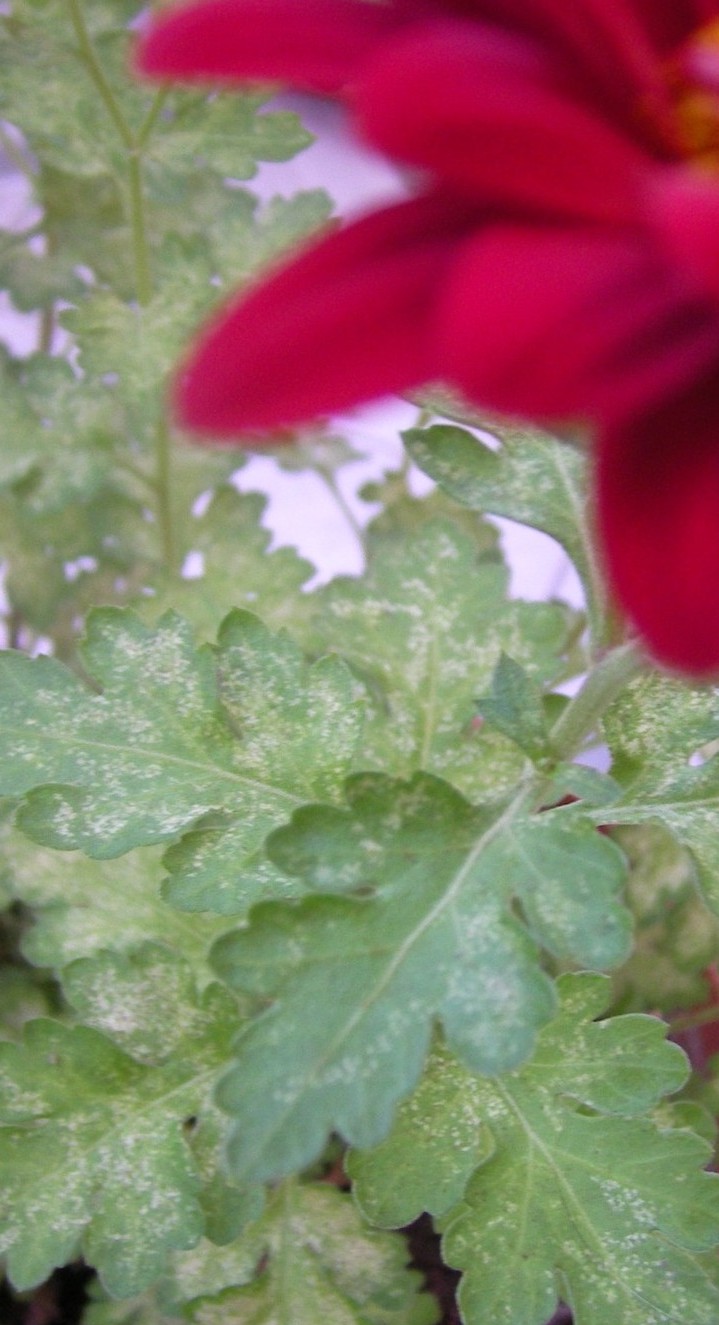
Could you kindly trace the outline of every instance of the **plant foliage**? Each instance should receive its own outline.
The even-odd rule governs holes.
[[[544,1325],[563,1300],[579,1325],[712,1325],[719,1316],[719,1191],[709,1167],[716,1092],[665,1034],[701,1021],[719,938],[719,707],[716,691],[660,675],[618,636],[596,563],[581,453],[548,435],[478,417],[441,395],[429,395],[406,448],[438,487],[419,500],[406,467],[373,485],[364,574],[308,590],[315,568],[289,548],[271,548],[262,499],[232,485],[245,451],[196,446],[179,434],[166,408],[167,379],[191,331],[224,293],[330,217],[332,201],[318,189],[262,203],[251,188],[259,163],[288,161],[310,141],[299,120],[258,88],[239,96],[147,91],[126,73],[138,0],[11,0],[0,17],[0,141],[27,185],[27,224],[0,232],[0,268],[14,308],[34,318],[34,352],[3,350],[0,369],[0,551],[5,569],[4,650],[0,659],[0,1255],[13,1291],[28,1292],[80,1255],[94,1272],[82,1325],[315,1325],[433,1325],[440,1313],[398,1230],[428,1211],[442,1234],[445,1263],[462,1271],[459,1305],[465,1325]],[[587,610],[515,600],[489,514],[507,516],[547,532],[564,546],[585,585]],[[330,489],[357,452],[318,426],[279,457],[288,470],[312,469]],[[609,772],[588,766],[586,752],[605,742]]]

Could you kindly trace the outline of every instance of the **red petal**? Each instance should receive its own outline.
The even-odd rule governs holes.
[[[657,658],[671,667],[702,678],[719,674],[719,383],[715,372],[698,379],[682,394],[601,438],[599,453],[599,522],[608,570],[619,600]]]
[[[381,47],[359,80],[356,91],[360,122],[369,140],[390,155],[431,169],[472,196],[502,206],[518,206],[545,215],[616,222],[630,220],[636,211],[636,182],[646,168],[646,158],[632,142],[557,88],[557,78],[536,47],[496,29],[457,21],[451,24],[417,26]]]
[[[354,76],[356,68],[377,41],[396,29],[399,18],[389,7],[352,0],[203,0],[158,15],[138,46],[135,61],[139,73],[155,78],[234,84],[255,80],[281,82],[309,91],[334,94]]]
[[[457,382],[471,397],[504,412],[557,421],[581,415],[608,418],[642,406],[675,383],[682,383],[714,356],[719,328],[719,313],[713,305],[692,295],[647,241],[579,228],[570,231],[496,227],[469,242],[451,270],[438,317],[439,372]]]
[[[288,426],[423,382],[435,368],[429,358],[428,322],[435,303],[437,287],[454,250],[459,231],[469,223],[461,208],[430,196],[379,211],[323,239],[225,309],[201,339],[178,382],[177,403],[180,416],[191,429],[217,437]]]
[[[683,268],[696,283],[698,288],[719,299],[719,188],[713,175],[680,167],[655,173],[647,201],[657,234],[671,260]]]
[[[662,29],[656,31],[656,13],[651,14],[651,23],[634,0],[583,0],[580,5],[567,0],[474,0],[473,6],[477,18],[499,24],[508,29],[528,34],[546,43],[547,47],[566,61],[569,69],[575,71],[583,89],[613,108],[625,123],[636,116],[636,103],[664,97],[664,77],[657,55],[657,34],[666,39]],[[663,9],[664,0],[642,0],[656,11]],[[676,16],[677,0],[667,0]]]

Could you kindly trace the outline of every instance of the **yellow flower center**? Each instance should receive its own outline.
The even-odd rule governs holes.
[[[714,173],[719,170],[719,18],[696,31],[669,65],[668,74],[674,102],[673,124],[675,144],[681,155],[692,158],[697,165]]]

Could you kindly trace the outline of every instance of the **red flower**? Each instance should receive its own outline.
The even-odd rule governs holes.
[[[587,419],[597,426],[598,522],[607,568],[618,599],[659,659],[700,676],[719,670],[719,0],[213,0],[201,1],[157,18],[140,48],[137,67],[148,76],[219,82],[275,80],[344,100],[362,136],[394,160],[420,168],[417,196],[326,236],[227,307],[195,348],[177,386],[178,411],[190,427],[217,436],[287,425],[441,377],[483,405],[544,421]]]

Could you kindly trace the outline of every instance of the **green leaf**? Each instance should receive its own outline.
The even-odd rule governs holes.
[[[465,1186],[476,1167],[491,1157],[495,1148],[494,1136],[481,1114],[482,1097],[475,1077],[440,1043],[436,1043],[416,1091],[400,1105],[388,1137],[374,1149],[349,1151],[345,1167],[360,1207],[372,1222],[382,1227],[397,1228],[408,1225],[425,1212],[440,1217],[461,1200]]]
[[[36,972],[26,967],[8,963],[0,965],[0,1040],[15,1040],[21,1035],[23,1026],[30,1020],[49,1015],[52,1011],[51,991],[48,985],[42,982],[42,977]],[[0,929],[0,938],[4,936]]]
[[[719,1238],[715,1176],[697,1172],[710,1152],[707,1144],[687,1131],[664,1131],[642,1116],[662,1094],[679,1089],[688,1071],[680,1050],[664,1041],[665,1026],[654,1018],[631,1016],[596,1022],[609,992],[601,976],[563,976],[561,1014],[540,1034],[536,1056],[523,1068],[495,1081],[471,1076],[440,1048],[416,1097],[401,1107],[395,1129],[382,1148],[350,1159],[358,1198],[371,1218],[392,1224],[425,1207],[444,1213],[444,1251],[448,1263],[466,1270],[459,1296],[466,1325],[492,1320],[511,1325],[544,1325],[561,1297],[573,1307],[576,1325],[657,1325],[671,1319],[708,1323],[716,1317],[718,1293],[703,1273],[699,1256]]]
[[[69,254],[47,255],[37,254],[19,242],[13,232],[0,230],[0,288],[7,291],[17,309],[27,312],[48,306],[57,300],[72,300],[82,297],[84,285],[76,273],[75,264]]]
[[[213,215],[209,217],[207,231],[219,274],[225,283],[235,284],[255,273],[278,255],[295,247],[307,235],[316,231],[328,221],[332,210],[332,202],[326,191],[319,189],[299,192],[291,198],[275,197],[264,204],[246,189],[225,188],[218,197]],[[294,455],[294,445],[289,452]]]
[[[175,96],[167,105],[148,146],[147,155],[150,166],[185,175],[193,165],[209,166],[220,175],[246,180],[255,175],[258,161],[287,161],[312,143],[312,136],[302,125],[297,115],[288,111],[262,111],[268,95],[246,93],[242,95],[233,90],[232,94],[208,96],[202,93],[186,92]]]
[[[403,1238],[371,1229],[365,1225],[349,1197],[329,1186],[285,1183],[274,1193],[262,1218],[247,1230],[241,1239],[223,1254],[208,1247],[206,1262],[201,1258],[202,1246],[192,1255],[177,1258],[175,1275],[178,1300],[188,1302],[181,1317],[199,1325],[273,1325],[280,1321],[292,1321],[294,1325],[315,1325],[323,1320],[338,1325],[432,1325],[437,1319],[437,1301],[420,1291],[421,1275],[407,1269],[408,1250]]]
[[[100,953],[94,959],[74,961],[62,973],[63,989],[68,1002],[82,1023],[104,1033],[137,1062],[156,1067],[171,1060],[176,1070],[185,1055],[194,1060],[197,1048],[218,1014],[217,999],[210,990],[202,1003],[197,1000],[195,971],[172,951],[158,944],[144,943],[125,953]],[[262,1193],[260,1187],[234,1184],[227,1179],[219,1161],[227,1122],[209,1099],[203,1101],[202,1113],[184,1128],[203,1190],[198,1198],[204,1214],[206,1235],[223,1244],[231,1241],[262,1208]],[[240,1019],[241,1007],[227,1005],[234,1024]]]
[[[118,1301],[109,1299],[104,1293],[97,1281],[91,1281],[86,1291],[90,1299],[82,1318],[82,1325],[180,1325],[180,1317],[169,1308],[165,1310],[158,1305],[156,1294],[151,1290],[147,1293],[128,1300]]]
[[[167,905],[161,898],[161,885],[165,875],[158,848],[143,848],[111,861],[95,861],[77,853],[40,848],[19,833],[5,830],[1,842],[8,894],[33,910],[34,923],[23,935],[22,952],[28,960],[39,966],[59,968],[81,957],[93,956],[101,949],[124,951],[146,940],[165,943],[192,964],[197,980],[204,984],[210,977],[205,958],[212,942],[227,926],[227,922],[211,916],[187,917]]]
[[[503,652],[493,674],[491,691],[478,699],[478,707],[481,718],[510,739],[537,763],[549,757],[550,744],[541,691],[520,665]]]
[[[23,503],[34,511],[48,511],[73,497],[91,495],[102,481],[108,465],[107,454],[108,415],[103,403],[90,392],[78,396],[77,381],[69,365],[61,360],[35,355],[20,361],[13,361],[0,350],[0,430],[2,434],[2,449],[0,453],[0,488],[17,488],[23,480]]]
[[[273,1004],[243,1032],[237,1044],[237,1064],[221,1084],[217,1100],[237,1121],[227,1149],[232,1172],[253,1177],[282,1175],[312,1162],[332,1128],[356,1145],[375,1144],[388,1129],[395,1104],[417,1081],[429,1043],[433,1017],[441,1018],[450,1044],[475,1069],[498,1073],[522,1061],[532,1050],[535,1032],[553,1013],[553,986],[540,967],[534,939],[513,912],[512,897],[520,898],[534,936],[568,960],[620,961],[627,951],[627,918],[613,896],[622,879],[622,861],[612,843],[586,827],[579,834],[555,813],[529,818],[524,801],[476,811],[450,786],[423,775],[404,785],[369,774],[348,782],[349,811],[308,808],[269,842],[269,853],[287,872],[300,873],[315,890],[355,892],[351,897],[311,897],[297,905],[265,904],[254,910],[248,926],[219,940],[214,952],[215,967],[230,984]]]
[[[411,429],[402,435],[413,460],[455,500],[478,511],[504,516],[542,530],[563,545],[582,579],[587,594],[590,617],[596,620],[603,610],[605,592],[596,562],[590,516],[587,505],[586,461],[576,449],[541,431],[488,419],[475,425],[500,443],[495,450],[466,429],[451,425],[436,425],[426,429]]]
[[[666,829],[654,822],[638,826],[612,829],[612,834],[629,860],[630,868],[627,880],[626,899],[635,919],[635,941],[629,960],[614,975],[615,1003],[623,1010],[662,1009],[668,1013],[704,1002],[707,996],[706,970],[715,959],[719,944],[719,918],[708,909],[696,887],[696,873],[691,856]]]
[[[217,297],[211,282],[214,268],[206,239],[200,235],[185,239],[171,235],[165,241],[154,263],[158,278],[153,296],[147,304],[129,303],[108,290],[93,291],[78,307],[60,315],[61,324],[71,332],[79,350],[79,362],[86,376],[102,385],[107,398],[125,416],[121,431],[149,446],[154,445],[156,429],[164,411],[163,386],[192,330]]]
[[[32,1287],[81,1249],[114,1296],[133,1296],[159,1275],[169,1249],[193,1246],[203,1232],[199,1175],[185,1131],[188,1118],[199,1118],[236,1025],[237,1011],[233,1000],[215,985],[202,996],[192,1020],[180,1009],[187,1035],[168,1062],[157,1067],[137,1063],[97,1030],[40,1020],[28,1024],[23,1045],[0,1045],[1,1116],[8,1125],[0,1129],[0,1159],[5,1177],[3,1245],[12,1282],[20,1289]],[[108,981],[104,994],[96,981],[95,1009],[122,1026],[124,984],[113,985],[111,966],[104,966]],[[76,993],[84,981],[91,1002],[92,968],[85,963],[75,978]],[[138,1011],[137,999],[125,1009],[130,1020]]]
[[[309,667],[287,636],[274,636],[250,613],[233,613],[223,625],[218,649],[195,648],[189,629],[178,617],[168,616],[152,631],[130,613],[105,608],[92,615],[83,654],[85,668],[103,692],[97,695],[55,660],[6,653],[0,657],[0,709],[4,714],[1,746],[5,784],[16,796],[35,788],[20,813],[19,826],[39,843],[65,850],[78,848],[99,859],[111,858],[137,846],[166,841],[204,820],[200,838],[179,846],[171,858],[171,900],[193,908],[239,913],[258,895],[290,895],[296,889],[260,856],[264,838],[304,799],[336,796],[357,740],[359,713],[351,679],[342,665],[328,657]],[[213,814],[211,832],[207,833],[206,815]]]
[[[713,910],[719,910],[719,837],[717,830],[719,807],[719,761],[715,756],[719,734],[719,691],[712,686],[693,687],[664,675],[648,673],[635,679],[621,694],[604,717],[604,730],[613,758],[612,773],[623,789],[620,799],[602,812],[593,810],[591,817],[596,821],[615,824],[658,823],[673,834],[677,841],[691,851],[706,898]]]
[[[201,556],[203,574],[196,579],[178,581],[177,576],[159,572],[152,577],[153,596],[137,602],[136,609],[144,619],[154,621],[171,607],[190,621],[201,638],[214,640],[220,624],[233,607],[246,608],[258,613],[273,629],[289,627],[295,634],[304,627],[313,608],[312,596],[301,593],[302,587],[314,572],[314,567],[286,546],[269,552],[271,535],[259,524],[268,500],[258,493],[239,493],[229,484],[218,489],[201,515],[190,519],[184,529],[185,555],[193,551]]]
[[[468,796],[496,795],[514,786],[524,769],[526,758],[503,734],[474,724],[477,696],[487,689],[502,651],[509,652],[538,685],[556,680],[561,673],[572,617],[557,604],[516,602],[507,599],[507,571],[499,563],[487,561],[478,540],[444,520],[429,520],[412,535],[380,534],[370,544],[369,569],[363,580],[336,580],[316,596],[321,610],[317,625],[318,640],[341,653],[368,687],[372,705],[358,766],[406,776],[421,768],[449,779]]]

